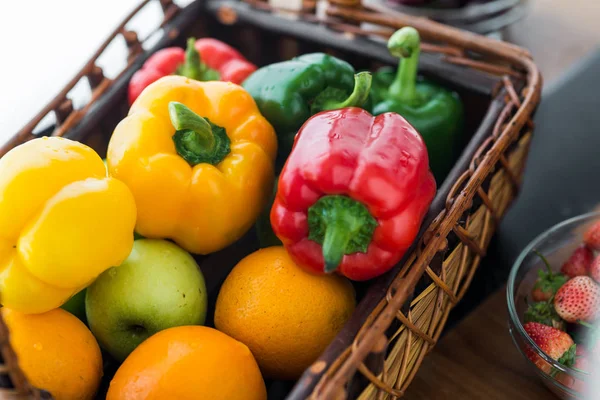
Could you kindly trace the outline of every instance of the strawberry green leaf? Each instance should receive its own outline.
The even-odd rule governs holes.
[[[593,325],[588,322],[582,320],[578,320],[577,323],[589,329],[595,329],[594,325]]]
[[[552,298],[548,301],[529,304],[528,308],[525,313],[524,316],[525,323],[532,322],[537,322],[565,331],[566,325],[563,320],[559,317],[554,308],[552,302]]]
[[[545,265],[548,273],[551,274],[552,274],[552,270],[549,262],[545,257],[544,255],[543,255],[538,251],[534,249],[533,252],[537,255],[538,255]]]
[[[534,288],[542,290],[544,292],[549,292],[553,295],[567,282],[568,278],[567,276],[560,274],[553,274],[551,275],[541,270],[539,272],[543,275],[535,284]]]
[[[572,367],[574,365],[576,353],[576,344],[574,344],[570,346],[570,347],[558,360],[559,363],[563,365],[568,367]]]
[[[565,274],[557,273],[552,272],[551,266],[546,258],[540,253],[536,250],[532,251],[541,258],[545,265],[546,269],[542,269],[538,271],[538,279],[533,288],[538,289],[546,293],[551,293],[553,296],[563,284],[567,282],[568,278]]]
[[[572,368],[575,362],[576,354],[576,344],[572,344],[569,349],[557,360],[560,364],[570,368]],[[555,377],[560,371],[557,369],[553,367],[551,371],[550,372],[550,376]]]

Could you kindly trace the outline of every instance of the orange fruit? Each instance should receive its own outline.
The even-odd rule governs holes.
[[[10,342],[17,356],[20,367],[33,386],[50,392],[55,400],[92,399],[97,391],[103,372],[102,358],[100,349],[94,337],[87,327],[77,318],[63,309],[57,309],[41,314],[24,314],[4,307],[1,312],[10,334]]]
[[[140,344],[126,359],[117,371],[110,385],[106,400],[127,400],[140,399],[149,400],[176,399],[180,400],[191,399],[230,400],[267,400],[266,389],[256,361],[247,346],[212,328],[201,326],[181,326],[164,330],[155,334]]]
[[[269,247],[251,254],[239,262],[226,279],[218,295],[215,313],[215,327],[247,345],[255,356],[264,374],[269,377],[280,379],[296,379],[315,361],[337,334],[355,309],[355,295],[353,287],[347,279],[337,275],[318,276],[304,271],[293,262],[283,247]]]

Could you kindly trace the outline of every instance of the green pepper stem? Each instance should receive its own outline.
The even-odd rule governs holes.
[[[337,87],[329,86],[315,97],[310,106],[311,114],[315,114],[322,111],[329,110],[334,110],[347,107],[361,107],[368,100],[372,81],[372,75],[368,72],[361,72],[354,75],[355,84],[352,92],[350,95],[344,90]]]
[[[324,271],[331,274],[341,263],[344,255],[360,252],[366,253],[370,244],[377,222],[362,203],[343,195],[329,195],[321,198],[308,209],[309,239],[322,245],[322,252],[325,264]]]
[[[186,160],[192,166],[201,163],[209,163],[215,165],[221,161],[230,151],[230,141],[226,134],[224,129],[212,124],[207,120],[198,115],[182,103],[176,102],[170,102],[168,106],[169,114],[172,124],[176,131],[173,137],[176,150],[180,156]]]
[[[420,51],[420,39],[418,31],[411,27],[404,27],[393,34],[388,41],[388,49],[391,55],[400,58],[396,76],[389,88],[389,93],[399,101],[409,103],[413,101],[417,98],[416,85],[417,74]]]
[[[372,80],[372,75],[368,72],[361,72],[354,75],[354,88],[352,93],[344,101],[338,101],[335,99],[331,99],[324,101],[322,108],[323,111],[328,110],[334,110],[349,107],[360,107],[367,101],[370,91]]]

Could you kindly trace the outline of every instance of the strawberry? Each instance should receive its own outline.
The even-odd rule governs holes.
[[[548,261],[541,253],[534,251],[542,260],[546,268],[538,270],[538,277],[531,293],[532,299],[537,302],[549,301],[556,292],[568,279],[568,277],[559,273],[554,273]]]
[[[590,267],[589,274],[596,282],[600,282],[600,255],[599,254],[593,261]]]
[[[596,319],[600,310],[600,287],[589,276],[578,276],[566,282],[557,292],[554,298],[554,307],[558,315],[567,322],[575,322],[579,320],[588,322]]]
[[[593,260],[593,252],[589,248],[585,246],[581,246],[576,249],[572,254],[568,260],[562,265],[561,270],[562,273],[572,278],[578,276],[588,275],[589,270]]]
[[[558,361],[567,366],[572,366],[574,361],[576,346],[569,334],[549,326],[535,322],[529,322],[524,325],[525,331],[544,353],[553,359]],[[547,373],[551,372],[552,367],[537,354],[533,348],[526,348],[527,357],[539,368]]]
[[[536,285],[532,291],[531,295],[533,300],[536,302],[544,302],[552,298],[552,293],[549,291],[544,291],[538,287],[536,287],[538,282],[536,282]]]
[[[600,221],[596,221],[583,235],[584,242],[587,246],[594,250],[600,250]]]

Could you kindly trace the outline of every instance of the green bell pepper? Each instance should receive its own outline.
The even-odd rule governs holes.
[[[371,95],[374,103],[373,110],[374,115],[390,112],[398,113],[406,119],[422,136],[427,146],[430,166],[439,185],[447,175],[455,162],[462,140],[464,114],[463,105],[457,93],[421,78],[417,79],[417,71],[420,52],[420,38],[418,33],[413,27],[405,27],[393,33],[388,42],[388,49],[392,55],[401,58],[397,71],[387,68],[383,68],[374,74]]]
[[[371,73],[362,72],[355,75],[355,70],[349,63],[324,53],[310,53],[289,60],[269,65],[257,70],[244,81],[242,85],[253,97],[261,113],[273,126],[277,133],[279,149],[278,156],[278,165],[281,166],[289,154],[293,145],[295,134],[305,121],[318,112],[353,106],[361,107],[368,103],[371,83]]]

